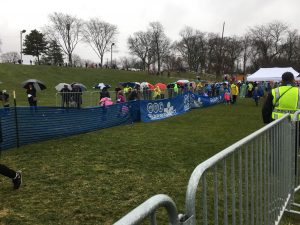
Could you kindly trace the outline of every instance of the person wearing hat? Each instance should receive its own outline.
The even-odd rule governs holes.
[[[272,122],[272,121],[281,117],[287,113],[291,113],[291,118],[295,112],[300,109],[299,88],[295,86],[294,75],[290,72],[285,72],[282,76],[282,85],[278,87],[272,89],[269,93],[265,102],[263,106],[262,111],[263,122],[266,124]]]

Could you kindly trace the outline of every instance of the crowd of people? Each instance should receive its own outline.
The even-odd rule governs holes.
[[[222,82],[186,82],[180,83],[176,82],[166,85],[166,88],[159,88],[159,86],[154,87],[148,86],[142,88],[137,84],[132,87],[127,86],[123,87],[118,87],[115,89],[116,103],[122,103],[126,101],[130,101],[140,99],[164,99],[167,91],[169,99],[179,94],[184,93],[189,91],[204,96],[212,96],[224,95],[224,104],[236,104],[237,97],[246,98],[244,97],[253,98],[257,107],[260,98],[265,96],[265,93],[268,93],[262,109],[263,119],[264,123],[269,123],[274,120],[279,118],[288,113],[292,115],[300,108],[299,104],[299,83],[295,82],[293,74],[289,72],[282,74],[282,82],[248,82],[232,80],[231,82],[226,81]],[[75,107],[79,108],[82,103],[81,95],[82,91],[78,85],[74,84],[69,87],[66,83],[60,91],[62,99],[62,107],[69,107],[71,102],[75,102]],[[14,189],[18,189],[22,182],[22,172],[14,170],[0,163],[0,174],[4,175],[12,180]],[[98,104],[101,106],[106,106],[114,104],[107,86],[101,89]],[[37,106],[37,99],[35,85],[29,84],[26,91],[28,102],[30,106]],[[5,89],[0,92],[0,99],[4,107],[9,107],[9,95]],[[0,144],[2,141],[2,128],[0,130]],[[0,121],[0,128],[1,128],[1,119]]]
[[[81,88],[77,85],[76,84],[72,84],[70,89],[68,86],[69,85],[64,85],[64,87],[60,90],[61,98],[61,107],[70,107],[80,108],[82,104],[82,92]]]
[[[154,100],[167,98],[171,98],[183,93],[190,92],[198,94],[202,96],[214,97],[215,96],[224,95],[224,104],[235,104],[238,97],[245,98],[253,98],[256,105],[258,106],[259,99],[263,97],[265,93],[270,92],[272,88],[279,86],[279,83],[275,82],[251,82],[237,81],[233,80],[230,82],[226,80],[222,82],[193,81],[177,82],[166,84],[164,88],[157,86],[142,86],[135,81],[136,85],[126,86],[121,85],[115,88],[114,91],[110,91],[108,87],[104,87],[99,90],[99,97],[97,103],[100,106],[113,104],[142,99],[143,100]],[[61,97],[61,102],[60,106],[68,108],[68,107],[81,108],[83,101],[82,95],[84,91],[75,83],[71,85],[66,84],[60,89],[59,94]],[[26,89],[26,93],[29,106],[37,107],[37,91],[33,84],[29,84]],[[2,103],[3,107],[9,107],[9,95],[5,89],[0,92],[0,100]]]

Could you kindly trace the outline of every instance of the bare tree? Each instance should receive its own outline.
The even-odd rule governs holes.
[[[122,57],[121,59],[120,57],[120,62],[122,66],[122,69],[127,70],[130,68],[130,59],[127,57]]]
[[[148,32],[139,31],[139,32],[134,33],[133,36],[130,36],[127,41],[129,49],[131,53],[132,54],[140,58],[143,64],[143,70],[147,69],[146,68],[146,63],[147,57],[150,53],[151,47],[151,34]]]
[[[1,56],[1,58],[2,62],[7,63],[16,63],[20,58],[20,54],[17,52],[6,52],[8,53],[3,53]]]
[[[84,64],[85,63],[84,60],[82,60],[80,56],[76,54],[73,54],[73,66],[78,67],[82,67]]]
[[[172,70],[173,71],[181,71],[182,67],[180,63],[177,63],[181,60],[177,60],[180,58],[177,53],[178,52],[175,42],[170,48],[170,53],[165,57],[164,61],[164,65],[165,69],[167,72],[167,76],[170,76]]]
[[[117,27],[116,25],[113,25],[95,18],[94,19],[90,19],[87,23],[86,21],[83,31],[83,40],[87,43],[89,43],[92,48],[100,59],[101,67],[103,66],[103,62],[104,54],[111,51],[111,46],[116,40],[116,35],[118,34]]]
[[[287,39],[285,43],[283,45],[283,55],[287,62],[291,64],[292,62],[297,60],[297,52],[298,54],[300,50],[299,48],[300,46],[296,45],[300,42],[300,37],[297,30],[288,30],[287,35]]]
[[[246,66],[249,58],[251,54],[251,40],[249,35],[247,34],[243,36],[241,40],[242,50],[242,57],[243,69],[243,73],[246,74]]]
[[[180,33],[181,39],[179,42],[175,43],[176,48],[180,53],[187,63],[190,71],[194,71],[198,72],[198,69],[200,68],[200,64],[204,69],[205,65],[205,60],[207,48],[205,33],[201,32],[190,27],[185,27]]]
[[[235,62],[239,63],[238,62],[238,60],[240,57],[243,49],[241,39],[237,37],[229,37],[224,39],[224,53],[223,57],[224,61],[223,66],[224,66],[223,70],[227,73],[231,73],[232,74],[238,70],[235,67]]]
[[[163,27],[160,22],[151,22],[149,25],[149,31],[148,31],[151,35],[152,44],[151,44],[154,54],[155,52],[155,56],[157,63],[158,69],[157,74],[160,74],[161,70],[161,67],[163,58],[167,56],[169,52],[170,42],[169,38],[165,35]]]
[[[80,41],[82,25],[82,21],[74,16],[68,15],[69,14],[58,13],[54,12],[56,13],[49,15],[50,22],[53,23],[49,26],[45,26],[45,34],[46,32],[48,38],[52,41],[54,40],[59,44],[63,51],[68,57],[69,65],[72,65],[72,54],[78,43]]]
[[[218,59],[220,52],[220,36],[214,33],[209,33],[207,39],[207,68],[208,73],[212,73],[216,71],[217,71],[217,67],[219,67],[219,59]]]
[[[282,52],[282,47],[287,33],[288,27],[287,25],[278,21],[276,21],[265,25],[257,26],[250,29],[249,34],[251,38],[252,42],[252,61],[255,67],[266,66],[273,66],[275,58],[279,58]]]

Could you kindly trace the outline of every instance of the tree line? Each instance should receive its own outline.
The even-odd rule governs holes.
[[[179,40],[173,41],[166,35],[163,25],[159,22],[150,22],[145,31],[137,31],[128,37],[127,44],[131,57],[124,57],[119,59],[119,65],[126,69],[132,67],[158,74],[164,71],[189,71],[199,74],[203,73],[216,74],[219,78],[222,74],[251,73],[261,67],[272,67],[291,66],[300,71],[300,37],[297,30],[293,29],[288,25],[280,21],[274,21],[269,23],[249,28],[243,36],[228,36],[224,37],[216,33],[205,32],[186,26],[179,32]],[[104,55],[112,50],[112,46],[117,42],[118,30],[117,26],[96,18],[85,21],[69,14],[55,13],[49,15],[49,24],[43,27],[41,32],[37,30],[33,30],[25,36],[23,54],[36,57],[38,64],[61,65],[66,60],[71,67],[81,62],[80,56],[73,54],[74,50],[79,42],[88,43],[99,58],[99,67],[104,66]],[[9,52],[1,54],[2,62],[12,62],[19,58],[18,53],[14,52]]]

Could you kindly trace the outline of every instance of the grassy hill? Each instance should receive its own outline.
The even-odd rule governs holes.
[[[20,225],[81,224],[111,224],[123,216],[127,212],[155,194],[162,193],[169,195],[175,200],[180,212],[184,210],[185,193],[189,177],[196,166],[216,153],[263,126],[260,113],[261,107],[256,107],[252,99],[238,99],[237,105],[233,106],[223,104],[208,108],[193,110],[185,114],[157,122],[147,123],[137,123],[130,125],[114,127],[80,135],[23,146],[18,149],[13,149],[3,152],[0,160],[11,167],[23,170],[24,180],[22,187],[17,191],[12,191],[10,181],[0,176],[0,224]],[[116,85],[123,81],[148,81],[154,83],[158,81],[167,82],[173,79],[151,76],[132,72],[74,68],[61,68],[41,66],[0,65],[0,80],[5,83],[0,86],[10,90],[16,90],[18,95],[18,102],[26,104],[24,89],[20,88],[20,84],[24,79],[35,78],[44,81],[49,87],[43,94],[41,102],[45,105],[50,104],[55,93],[54,87],[57,83],[77,81],[86,84],[90,89],[96,82],[106,82],[112,85]],[[297,224],[298,218],[287,218],[283,224]]]
[[[28,105],[25,90],[21,86],[21,82],[22,82],[28,79],[37,79],[42,81],[47,85],[47,89],[38,93],[38,105],[43,106],[55,105],[55,97],[56,91],[54,87],[59,83],[64,82],[68,83],[77,82],[83,83],[88,89],[88,91],[95,91],[92,87],[96,84],[101,82],[109,84],[112,86],[111,90],[118,86],[119,82],[135,81],[140,82],[146,81],[154,84],[159,82],[168,83],[175,81],[181,78],[181,74],[177,74],[175,78],[169,78],[165,75],[163,76],[149,75],[144,72],[137,72],[118,70],[103,69],[83,68],[69,68],[63,67],[41,66],[20,65],[8,64],[0,64],[0,81],[3,82],[0,86],[0,90],[6,89],[10,94],[14,90],[16,91],[17,101],[18,105]],[[192,77],[191,74],[185,74],[184,76]]]

